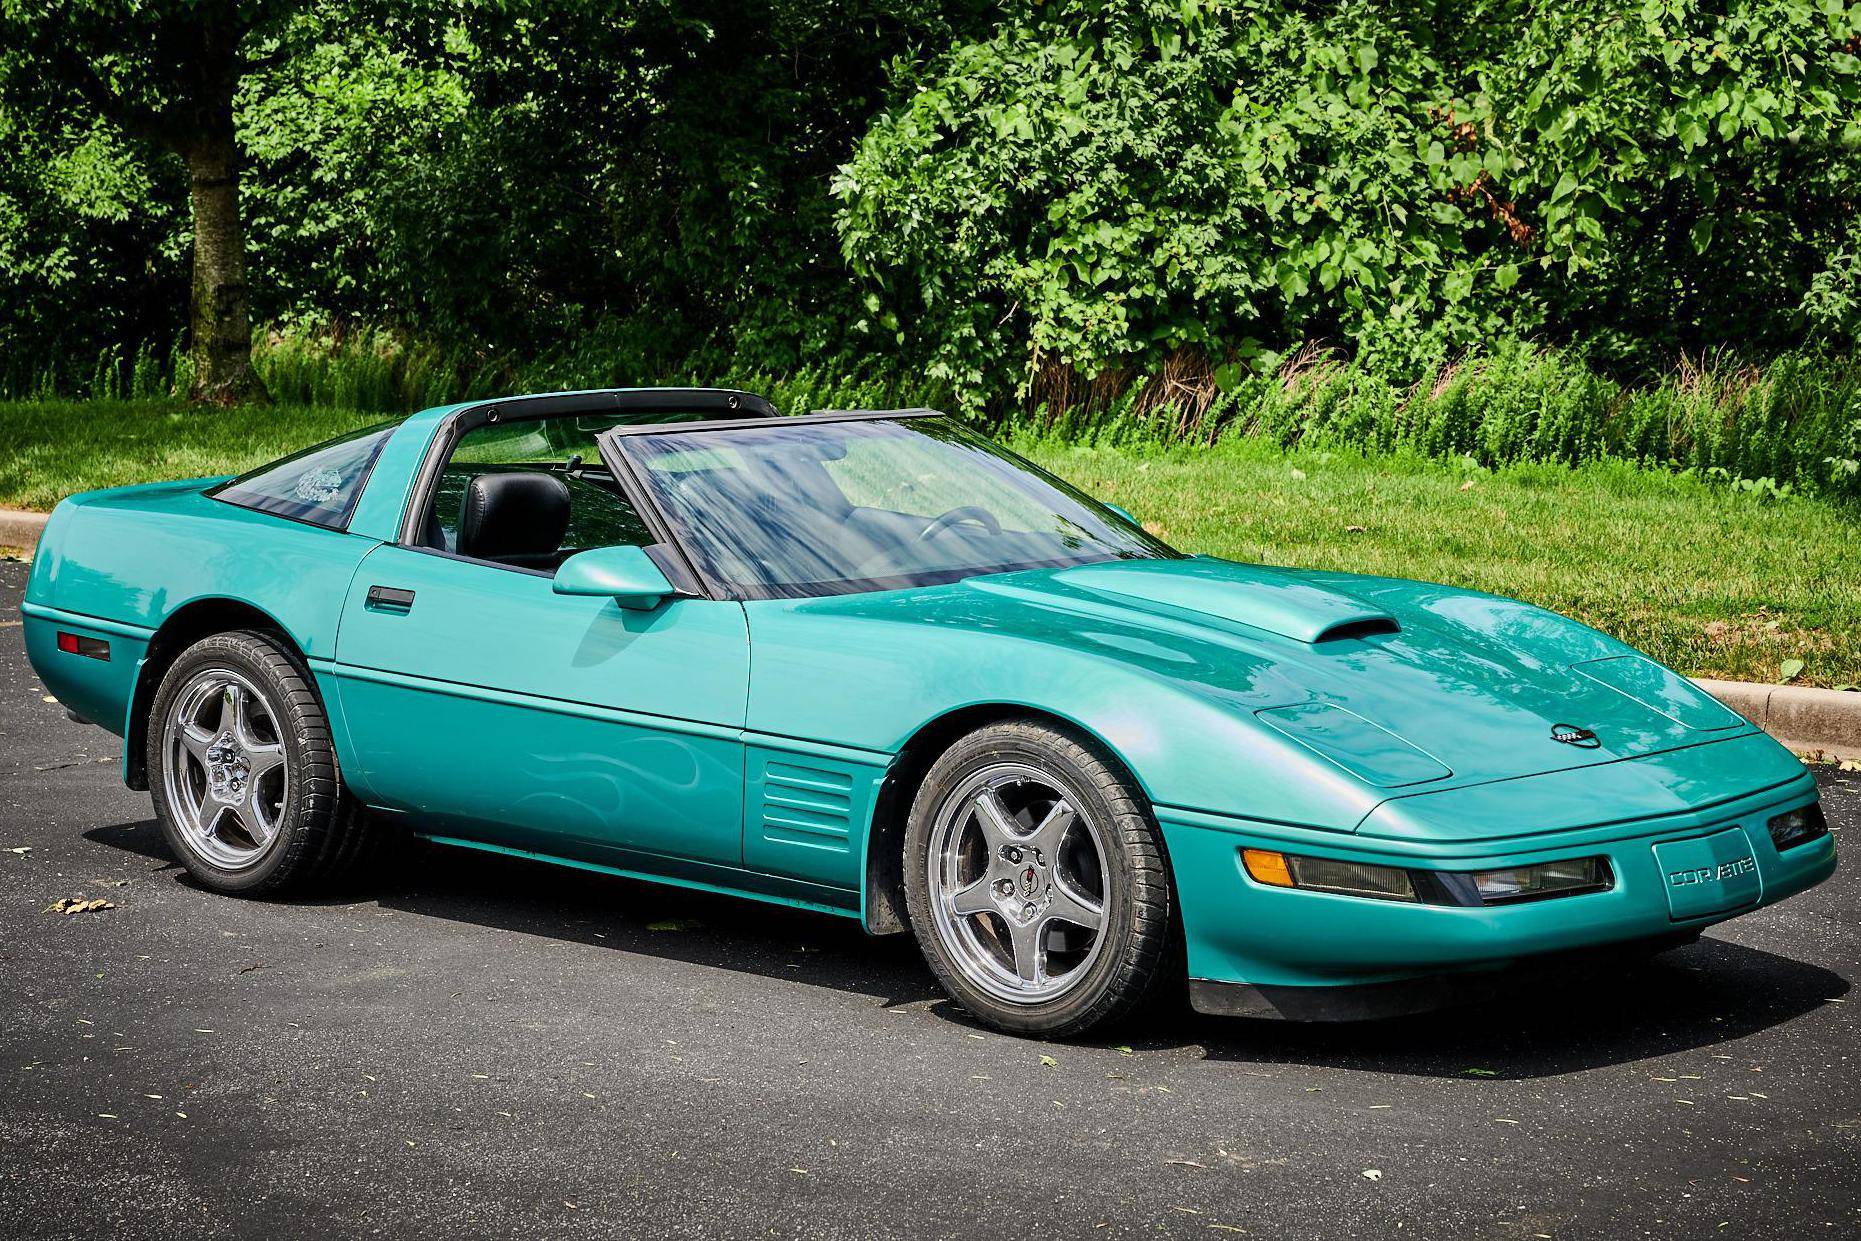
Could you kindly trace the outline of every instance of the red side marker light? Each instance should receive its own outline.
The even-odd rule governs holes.
[[[56,645],[58,650],[64,653],[73,654],[106,662],[110,660],[110,648],[108,642],[100,639],[86,637],[66,631],[57,631],[56,636]]]

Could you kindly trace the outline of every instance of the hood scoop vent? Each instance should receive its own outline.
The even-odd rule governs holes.
[[[1073,587],[1138,602],[1187,611],[1245,625],[1310,644],[1399,632],[1396,617],[1342,592],[1302,582],[1289,575],[1232,565],[1207,558],[1183,561],[1137,561],[1072,568],[1056,573],[1053,580]]]
[[[1357,639],[1400,632],[1400,626],[1395,618],[1385,615],[1373,615],[1361,618],[1337,622],[1322,631],[1312,640],[1315,644],[1348,639]]]

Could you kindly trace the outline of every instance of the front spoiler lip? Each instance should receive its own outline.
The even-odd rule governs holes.
[[[1433,974],[1391,981],[1323,986],[1269,985],[1195,978],[1189,980],[1191,1006],[1196,1012],[1211,1016],[1318,1023],[1343,1023],[1382,1020],[1473,1005],[1516,995],[1539,983],[1653,955],[1696,942],[1702,931],[1697,927],[1642,939],[1529,958],[1495,968]]]

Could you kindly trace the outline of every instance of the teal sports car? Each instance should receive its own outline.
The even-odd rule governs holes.
[[[1826,879],[1837,861],[1812,778],[1789,752],[1675,673],[1594,629],[1516,600],[1420,582],[1244,564],[1175,552],[1139,524],[933,411],[829,412],[786,418],[753,393],[649,388],[518,397],[434,409],[311,448],[241,476],[91,491],[59,504],[39,542],[22,611],[31,664],[70,713],[125,736],[123,778],[149,791],[168,846],[202,886],[247,895],[297,888],[362,866],[384,832],[854,917],[875,934],[910,931],[948,994],[986,1024],[1026,1034],[1072,1036],[1182,990],[1202,1012],[1312,1019],[1401,1013],[1477,992],[1513,966],[1597,948],[1658,949]]]

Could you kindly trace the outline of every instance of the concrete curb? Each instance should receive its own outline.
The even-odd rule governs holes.
[[[1861,759],[1861,692],[1695,678],[1695,684],[1775,737],[1789,748],[1801,752],[1821,751],[1832,758]]]
[[[1833,758],[1861,760],[1861,692],[1695,678],[1695,684],[1799,753],[1819,751]],[[0,547],[34,548],[49,514],[0,508]]]
[[[50,514],[0,508],[0,547],[18,547],[30,552],[35,546]]]

